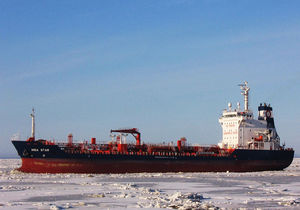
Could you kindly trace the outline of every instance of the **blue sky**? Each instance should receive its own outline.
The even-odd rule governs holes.
[[[300,126],[299,96],[300,86],[300,1],[224,1],[220,0],[204,1],[183,0],[145,1],[24,1],[0,0],[0,7],[0,128],[0,156],[17,156],[10,140],[12,135],[18,133],[25,139],[30,135],[31,125],[30,113],[33,106],[36,110],[36,127],[37,137],[49,139],[66,140],[68,133],[72,132],[77,141],[94,137],[101,141],[109,140],[109,129],[124,127],[139,127],[142,133],[142,140],[146,142],[175,141],[184,135],[190,143],[209,144],[217,144],[221,138],[221,130],[217,119],[230,100],[234,104],[242,99],[237,84],[247,79],[251,88],[250,105],[257,117],[257,107],[260,102],[268,102],[273,106],[276,126],[282,142],[300,152],[299,136]]]

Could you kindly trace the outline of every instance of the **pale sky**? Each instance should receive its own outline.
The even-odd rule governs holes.
[[[247,80],[250,87],[250,107],[257,117],[257,106],[262,102],[272,103],[276,127],[280,137],[287,147],[293,147],[299,155],[300,148],[300,107],[300,1],[258,1],[184,0],[142,1],[138,0],[78,1],[26,1],[0,0],[0,128],[0,157],[18,156],[10,141],[11,137],[17,132],[23,140],[30,136],[31,126],[30,112],[33,106],[36,110],[36,128],[37,138],[66,141],[68,133],[73,133],[75,139],[79,141],[93,137],[103,141],[109,140],[109,130],[124,127],[138,127],[142,134],[142,141],[155,143],[175,141],[184,135],[190,143],[207,144],[217,144],[221,138],[221,128],[217,119],[230,100],[234,107],[237,101],[244,102],[237,84]]]

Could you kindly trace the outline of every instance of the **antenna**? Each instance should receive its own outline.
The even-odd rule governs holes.
[[[246,85],[248,85],[248,82],[246,81],[245,80],[244,84],[240,84],[237,86],[240,86],[242,96],[243,94],[244,96],[244,110],[245,112],[248,111],[249,94],[250,88]]]

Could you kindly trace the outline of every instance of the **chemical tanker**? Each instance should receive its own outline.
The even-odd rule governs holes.
[[[67,143],[57,143],[53,141],[42,139],[35,140],[35,116],[34,109],[31,115],[32,119],[32,136],[25,141],[11,140],[22,160],[22,166],[18,169],[23,172],[36,173],[127,173],[150,172],[245,172],[272,170],[282,170],[290,165],[294,156],[294,150],[286,147],[280,144],[280,139],[276,131],[273,116],[272,107],[265,103],[258,106],[258,119],[254,119],[253,113],[248,107],[249,88],[246,81],[240,85],[244,99],[244,109],[241,110],[239,102],[234,110],[229,102],[228,108],[224,110],[219,120],[221,126],[223,131],[222,140],[218,145],[204,146],[188,145],[185,137],[178,140],[176,145],[171,144],[146,144],[141,142],[141,134],[137,128],[111,130],[111,135],[112,139],[107,143],[96,144],[96,138],[91,138],[91,142],[73,143],[73,135],[69,134]],[[129,134],[133,135],[136,141],[135,143],[126,143],[126,136]]]

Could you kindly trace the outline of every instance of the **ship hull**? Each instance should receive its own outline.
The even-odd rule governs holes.
[[[59,158],[52,159],[44,158],[46,159],[34,158],[22,158],[22,166],[18,169],[23,172],[34,173],[130,173],[153,172],[228,172],[249,172],[275,170],[282,170],[288,166],[290,162],[284,162],[278,163],[278,161],[264,160],[256,160],[252,161],[246,160],[199,160],[195,162],[187,161],[159,161],[161,162],[147,160],[139,161],[134,160],[120,161],[98,160],[70,159],[57,159]]]
[[[294,150],[247,150],[237,149],[227,156],[213,156],[207,155],[189,156],[145,155],[113,154],[67,154],[56,145],[42,145],[17,141],[13,142],[22,160],[22,166],[18,169],[23,172],[34,173],[129,173],[152,172],[241,172],[249,172],[275,170],[282,170],[290,165],[294,156]],[[35,152],[30,152],[33,147]]]

